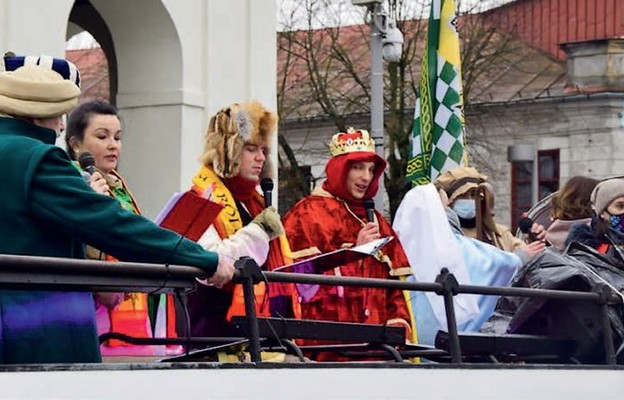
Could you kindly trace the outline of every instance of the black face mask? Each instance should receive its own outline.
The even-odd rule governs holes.
[[[475,228],[476,226],[476,218],[466,219],[459,217],[458,217],[462,228],[469,228],[467,229]]]

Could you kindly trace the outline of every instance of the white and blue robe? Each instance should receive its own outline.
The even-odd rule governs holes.
[[[460,284],[487,286],[508,286],[515,274],[522,264],[521,259],[515,254],[503,251],[493,246],[465,236],[451,229],[448,217],[435,187],[430,184],[412,188],[405,196],[397,211],[393,226],[405,250],[413,272],[409,280],[417,282],[434,282],[442,268],[447,268],[455,277]],[[438,330],[448,331],[443,297],[431,292],[411,292],[411,302],[417,324],[419,343],[432,345]],[[460,294],[454,297],[455,313],[459,331],[476,332],[491,315],[498,300],[498,296]]]

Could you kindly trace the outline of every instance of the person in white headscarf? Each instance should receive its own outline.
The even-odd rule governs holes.
[[[453,211],[442,203],[439,194],[433,184],[413,187],[406,195],[400,205],[395,216],[393,227],[405,249],[413,274],[410,280],[418,282],[434,282],[442,268],[447,268],[455,277],[460,284],[491,286],[507,286],[522,264],[522,260],[515,254],[503,251],[489,244],[464,236],[459,227],[459,221]],[[437,330],[448,330],[443,297],[431,292],[411,292],[411,302],[416,320],[419,342],[425,344],[433,344]],[[454,299],[457,326],[460,331],[478,331],[483,322],[492,314],[498,297],[492,296],[458,294]]]

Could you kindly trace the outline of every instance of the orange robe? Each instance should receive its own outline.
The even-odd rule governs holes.
[[[205,196],[208,189],[210,199],[224,206],[213,224],[221,240],[230,238],[238,232],[264,209],[264,199],[256,190],[256,183],[237,177],[224,180],[217,176],[212,168],[202,167],[193,180],[193,192]],[[228,285],[221,289],[211,286],[199,285],[188,297],[188,307],[191,323],[191,335],[196,336],[214,337],[230,335],[230,320],[232,316],[245,315],[244,299],[242,285]],[[256,312],[259,317],[269,317],[274,311],[273,300],[280,298],[286,303],[291,303],[293,315],[298,316],[298,304],[293,284],[269,283],[269,293],[266,294],[264,282],[255,286],[256,302]],[[288,242],[283,236],[269,243],[270,249],[265,267],[270,270],[290,263]]]
[[[120,333],[139,338],[153,338],[153,334],[150,319],[147,293],[128,293],[123,301],[113,310],[108,310],[103,305],[96,303],[97,328],[99,335],[110,332]],[[113,171],[108,175],[100,171],[107,181],[109,188],[109,195],[119,201],[122,208],[139,215],[141,212],[133,196],[124,180],[118,172]],[[152,355],[157,352],[157,348],[149,345],[133,345],[113,338],[100,346],[102,355]],[[169,338],[176,338],[175,318],[175,309],[173,295],[167,295],[162,304],[165,308],[163,315],[165,319],[165,332],[159,332]],[[87,248],[87,253],[91,259],[105,259],[109,261],[117,261],[115,258],[92,248]],[[176,345],[167,346],[169,352],[176,353],[181,352],[181,347]],[[159,307],[158,300],[161,295],[155,295],[156,303],[155,308]]]

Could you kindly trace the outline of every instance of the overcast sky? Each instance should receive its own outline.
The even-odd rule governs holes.
[[[364,7],[353,6],[350,0],[275,0],[277,4],[277,30],[292,29],[301,29],[307,27],[307,19],[306,4],[324,4],[314,13],[313,26],[344,25],[360,24],[364,22]],[[477,9],[481,11],[510,2],[515,0],[455,0],[462,10]],[[405,16],[411,18],[418,17],[427,18],[429,13],[428,6],[424,11],[422,7],[423,3],[427,6],[430,2],[426,0],[403,0],[406,5]],[[71,38],[67,45],[67,50],[91,48],[98,45],[90,34],[84,32]]]
[[[360,24],[364,21],[365,7],[353,6],[351,0],[275,0],[277,4],[277,29],[282,30],[307,28],[308,22],[308,14],[307,10],[310,6],[315,9],[314,16],[311,22],[314,27]],[[508,3],[516,0],[455,0],[462,12],[479,12]],[[403,14],[407,18],[428,18],[431,0],[403,0],[404,8]]]

